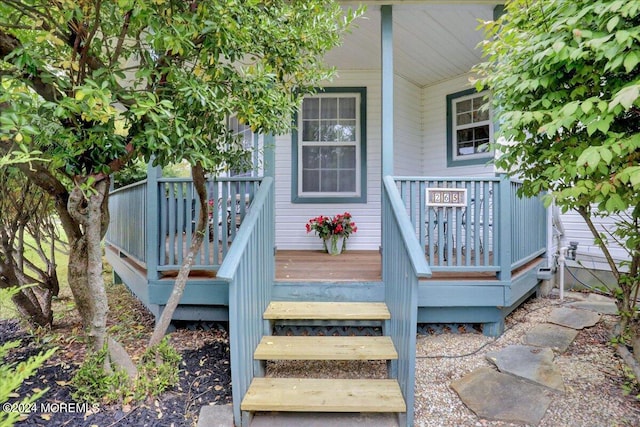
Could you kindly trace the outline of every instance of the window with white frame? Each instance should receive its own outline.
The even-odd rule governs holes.
[[[298,201],[307,198],[319,201],[324,198],[328,201],[334,198],[349,198],[356,199],[363,196],[363,153],[364,149],[362,105],[365,90],[346,91],[335,88],[313,96],[305,97],[297,118],[297,130],[294,143],[297,150],[297,178],[293,185],[298,188],[293,200]]]
[[[243,149],[252,152],[252,162],[254,170],[257,166],[257,151],[255,145],[256,134],[254,133],[249,125],[240,122],[236,116],[229,116],[227,123],[227,129],[231,132],[232,136],[238,139],[238,143],[242,146]],[[252,170],[244,171],[230,170],[230,176],[252,176]]]
[[[448,145],[447,149],[449,165],[481,163],[494,154],[490,150],[490,144],[493,138],[493,124],[490,110],[487,105],[488,101],[488,92],[479,93],[473,90],[447,95],[447,132]]]

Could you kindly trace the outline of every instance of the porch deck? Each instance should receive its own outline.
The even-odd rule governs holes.
[[[338,256],[332,256],[320,250],[277,250],[276,255],[276,281],[297,282],[377,282],[382,281],[382,258],[379,251],[356,250],[350,250]],[[497,280],[495,273],[489,272],[471,272],[437,271],[432,273],[432,279],[449,280]],[[493,254],[489,253],[489,259],[493,261]],[[453,264],[457,264],[454,253]],[[440,263],[435,259],[436,264]]]
[[[406,217],[402,229],[394,233],[413,234],[415,242],[411,255],[417,263],[419,257],[425,257],[432,273],[430,278],[417,281],[418,320],[425,323],[444,323],[451,322],[496,324],[494,334],[500,334],[504,314],[534,292],[539,282],[537,271],[544,261],[545,243],[545,210],[538,198],[522,199],[516,196],[520,183],[500,177],[476,178],[390,177],[389,183],[397,192],[397,214]],[[123,281],[156,316],[164,307],[191,240],[192,225],[200,209],[190,180],[149,176],[148,180],[114,191],[110,196],[111,223],[107,236],[107,259],[113,266],[116,279]],[[249,246],[252,262],[268,265],[269,293],[275,301],[313,301],[376,302],[385,300],[385,290],[396,289],[396,281],[383,277],[383,263],[391,272],[399,262],[396,248],[381,245],[382,250],[351,250],[340,256],[331,256],[319,250],[277,250],[274,258],[273,242],[268,250],[259,251]],[[218,178],[209,182],[210,206],[209,236],[195,262],[189,282],[175,316],[176,320],[227,320],[230,284],[219,272],[229,255],[243,238],[244,220],[254,210],[253,201],[263,178]],[[444,192],[450,189],[466,193],[466,203],[453,206],[434,204],[427,200],[428,189]],[[228,204],[225,200],[245,200],[245,203]]]

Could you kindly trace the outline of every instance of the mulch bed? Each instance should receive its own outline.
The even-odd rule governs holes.
[[[70,382],[82,360],[69,360],[69,350],[63,348],[40,368],[36,375],[25,381],[17,393],[21,396],[31,394],[32,390],[49,388],[45,395],[34,405],[33,410],[26,419],[18,422],[17,426],[129,426],[133,427],[152,426],[194,426],[201,407],[210,404],[231,404],[231,377],[227,334],[224,325],[208,326],[196,328],[191,324],[189,328],[179,329],[171,334],[172,340],[182,357],[179,375],[179,384],[157,398],[150,398],[142,402],[133,402],[127,405],[98,405],[94,408],[74,401],[71,395],[73,389]],[[0,321],[0,343],[18,339],[22,342],[21,346],[11,351],[4,363],[18,363],[39,352],[48,345],[23,330],[17,321]],[[19,398],[13,398],[8,402],[15,402]]]

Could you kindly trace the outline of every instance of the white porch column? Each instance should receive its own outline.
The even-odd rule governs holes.
[[[394,163],[393,153],[394,151],[393,143],[394,133],[394,72],[393,49],[393,38],[392,5],[383,5],[381,8],[381,66],[382,106],[381,111],[382,141],[382,176],[393,175]]]

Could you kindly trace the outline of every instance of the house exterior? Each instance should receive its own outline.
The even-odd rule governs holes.
[[[295,129],[288,135],[255,135],[235,122],[232,127],[251,145],[261,147],[262,159],[256,159],[256,170],[245,176],[212,178],[209,184],[210,206],[209,237],[200,254],[174,319],[230,321],[234,383],[234,412],[238,426],[247,423],[239,405],[253,378],[261,373],[251,358],[264,329],[263,311],[271,301],[385,302],[392,318],[383,323],[398,350],[398,361],[392,365],[407,406],[401,424],[412,425],[416,323],[482,323],[486,335],[499,335],[504,329],[504,316],[537,291],[553,247],[550,216],[538,198],[521,199],[515,195],[520,184],[498,173],[490,162],[494,154],[486,146],[493,139],[494,125],[490,111],[481,108],[490,94],[477,93],[470,82],[472,66],[481,61],[479,20],[490,20],[501,11],[500,2],[483,0],[427,1],[369,1],[366,15],[346,38],[342,46],[326,55],[325,62],[337,68],[337,77],[306,99],[294,119]],[[112,192],[110,199],[111,221],[106,241],[106,255],[117,280],[123,281],[156,316],[162,311],[189,243],[193,221],[199,209],[188,180],[162,178],[158,170],[150,167],[147,180]],[[320,253],[322,242],[304,227],[308,220],[319,215],[331,216],[350,211],[359,230],[348,239],[348,250],[376,258],[377,277],[335,281],[313,270],[305,282],[277,275],[276,258],[278,253]],[[572,229],[566,226],[566,238],[570,241]]]

